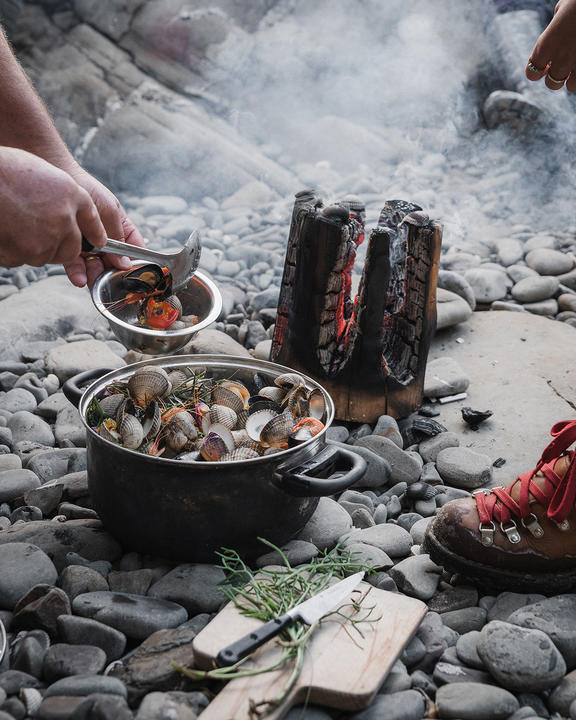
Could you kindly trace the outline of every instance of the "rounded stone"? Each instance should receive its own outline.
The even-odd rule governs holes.
[[[60,640],[69,644],[82,645],[90,645],[100,647],[106,654],[108,663],[117,659],[125,652],[127,641],[126,636],[122,632],[90,618],[84,618],[72,615],[60,615],[57,619],[58,636]]]
[[[492,460],[487,456],[463,447],[451,447],[441,450],[438,454],[436,462],[438,471],[444,482],[457,488],[474,489],[484,485],[492,479]]]
[[[20,599],[33,587],[41,582],[51,586],[56,580],[58,575],[55,566],[48,556],[41,549],[34,545],[26,543],[11,543],[0,546],[0,566],[3,570],[0,574],[0,608],[12,610]]]
[[[435,463],[438,455],[441,450],[452,447],[459,447],[460,443],[459,436],[455,433],[449,431],[440,433],[421,441],[418,447],[418,451],[425,463]]]
[[[500,685],[514,692],[538,692],[552,688],[562,679],[566,672],[566,664],[561,654],[548,636],[540,630],[527,629],[501,621],[492,621],[483,628],[477,646],[478,653],[490,673]]]
[[[40,481],[37,475],[29,469],[14,469],[12,470],[5,470],[0,472],[0,502],[9,502],[25,495],[28,491],[36,489],[40,486]]]
[[[113,694],[127,697],[127,690],[125,686],[119,679],[109,676],[105,676],[94,674],[77,674],[65,677],[52,683],[45,691],[45,697],[58,696],[86,696],[95,693]]]
[[[438,287],[436,294],[436,298],[437,320],[436,329],[441,330],[466,321],[470,318],[473,312],[472,308],[469,303],[464,298],[457,294]],[[475,304],[473,292],[468,283],[462,277],[462,281],[470,288],[470,293]]]
[[[442,572],[442,568],[434,563],[427,554],[422,554],[409,557],[401,561],[388,571],[390,575],[400,590],[404,593],[408,595],[425,601],[430,599],[436,592]]]
[[[576,295],[569,293],[562,293],[557,299],[559,311],[565,311],[576,312]]]
[[[512,238],[500,238],[495,243],[499,263],[504,267],[508,267],[521,261],[524,255],[524,246],[519,240]]]
[[[337,544],[338,538],[352,527],[352,519],[348,512],[332,499],[322,496],[315,511],[298,535],[296,539],[312,543],[320,550],[331,549]]]
[[[465,272],[464,276],[472,288],[477,302],[482,303],[489,303],[504,298],[507,293],[509,279],[504,271],[493,270],[491,269],[487,270],[478,267],[469,269]]]
[[[526,265],[533,269],[541,275],[560,275],[568,272],[573,268],[574,264],[572,257],[560,251],[547,248],[537,248],[528,252],[525,258]]]
[[[469,378],[460,366],[453,358],[447,357],[441,357],[428,362],[426,369],[423,392],[426,397],[438,398],[460,393],[466,391],[469,385]]]
[[[53,447],[55,443],[55,439],[50,425],[39,417],[27,411],[20,411],[13,414],[8,421],[8,426],[12,432],[13,440],[15,444],[23,441],[32,441],[46,446]]]
[[[4,395],[0,397],[0,409],[13,413],[21,411],[34,412],[37,406],[37,401],[34,395],[24,388],[15,388],[10,390]]]
[[[378,548],[383,551],[389,556],[393,558],[405,557],[410,553],[410,549],[412,545],[412,539],[409,532],[397,525],[389,523],[383,523],[366,529],[356,530],[349,534],[346,545],[354,543],[365,543]]]
[[[44,677],[49,683],[53,683],[60,679],[75,675],[96,675],[103,669],[106,663],[106,655],[103,650],[97,647],[88,645],[71,645],[63,643],[58,643],[51,646],[44,655],[43,672]]]
[[[559,285],[559,281],[556,277],[548,276],[542,276],[540,277],[531,277],[521,280],[514,285],[511,291],[512,297],[516,300],[522,303],[532,303],[551,298],[557,292]]]
[[[452,719],[457,720],[505,720],[519,708],[519,702],[511,693],[504,689],[479,683],[468,683],[450,683],[439,688],[436,695],[436,704],[439,717],[446,720]]]

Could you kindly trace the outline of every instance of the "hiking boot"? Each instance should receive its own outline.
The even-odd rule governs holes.
[[[549,594],[568,591],[576,587],[576,451],[567,451],[576,440],[576,421],[564,421],[554,425],[550,433],[554,438],[545,450],[534,470],[520,475],[510,486],[476,491],[472,497],[448,502],[429,525],[422,547],[435,562],[487,588]]]

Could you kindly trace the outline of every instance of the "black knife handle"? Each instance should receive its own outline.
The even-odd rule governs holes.
[[[291,624],[295,619],[288,614],[285,614],[266,623],[254,631],[246,635],[223,649],[218,655],[216,659],[216,663],[219,667],[223,667],[233,665],[243,658],[247,656],[270,639],[274,637],[286,627]]]
[[[86,238],[86,237],[82,236],[82,240],[81,247],[82,252],[91,253],[96,253],[100,252],[100,249],[90,244]]]

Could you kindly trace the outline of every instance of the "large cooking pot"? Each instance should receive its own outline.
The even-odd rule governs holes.
[[[192,355],[149,360],[129,365],[119,370],[88,371],[69,380],[64,387],[65,396],[77,405],[87,431],[87,464],[89,489],[93,504],[106,528],[120,541],[124,548],[168,558],[205,562],[215,560],[214,552],[222,547],[233,548],[246,557],[252,557],[266,550],[258,536],[280,545],[297,535],[315,510],[320,497],[342,491],[361,478],[366,468],[365,462],[357,453],[326,444],[326,430],[334,418],[334,405],[328,394],[313,379],[303,376],[309,389],[320,388],[324,395],[327,413],[325,429],[303,444],[271,455],[241,461],[221,462],[186,462],[143,454],[120,446],[100,436],[86,423],[85,415],[91,400],[113,381],[126,381],[140,366],[158,365],[168,370],[183,366],[196,370],[205,370],[207,375],[219,379],[234,377],[242,382],[255,394],[258,388],[253,380],[256,374],[267,384],[290,369],[273,363],[229,356]],[[83,391],[79,388],[97,374],[106,373]]]

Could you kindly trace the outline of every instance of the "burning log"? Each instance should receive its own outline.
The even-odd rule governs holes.
[[[364,239],[364,209],[360,202],[345,202],[325,207],[320,197],[307,190],[296,195],[285,261],[271,360],[301,371],[317,379],[334,398],[338,419],[371,422],[384,413],[400,418],[414,411],[421,403],[426,361],[436,322],[435,296],[442,227],[429,219],[419,206],[402,201],[389,201],[384,206],[377,227],[370,232],[366,261],[356,299],[351,296],[351,276],[357,249]]]

